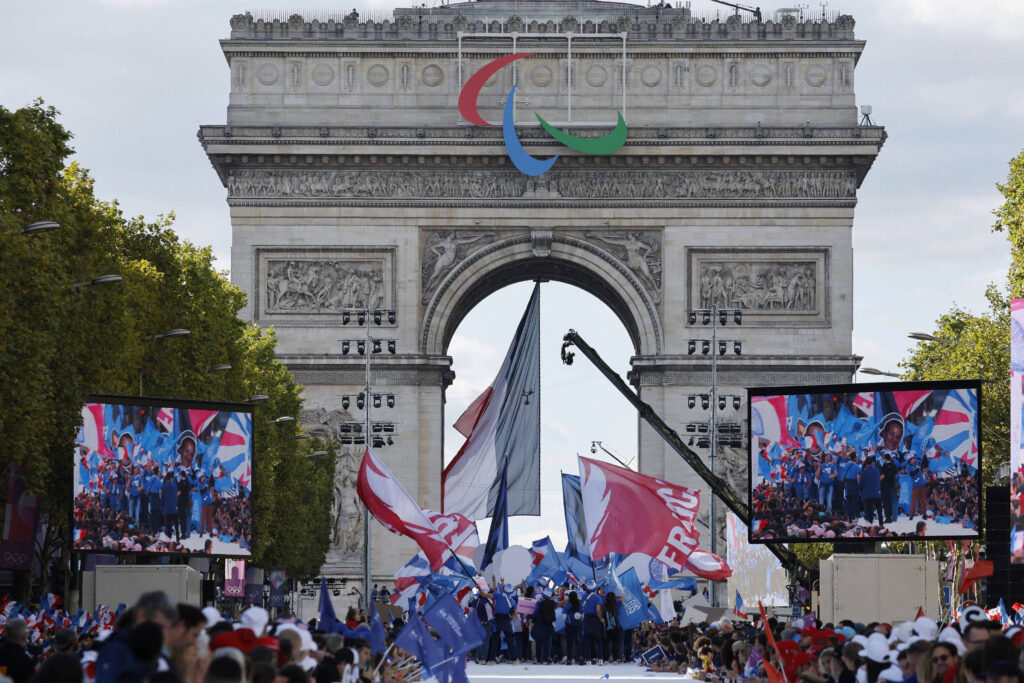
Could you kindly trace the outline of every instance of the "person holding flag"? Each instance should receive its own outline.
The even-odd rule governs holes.
[[[586,587],[587,593],[582,603],[583,621],[583,646],[584,658],[589,660],[593,664],[604,660],[602,648],[604,636],[605,619],[603,615],[603,602],[595,580],[587,580]]]
[[[512,616],[515,610],[516,596],[515,588],[511,584],[502,582],[495,590],[493,595],[494,605],[494,626],[491,637],[487,661],[495,661],[499,656],[502,635],[503,636],[511,658],[518,663],[520,657],[517,639],[513,631],[511,623]]]

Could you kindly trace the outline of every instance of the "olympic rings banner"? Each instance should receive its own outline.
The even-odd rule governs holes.
[[[535,114],[540,124],[555,140],[569,148],[590,155],[609,155],[620,149],[626,142],[628,129],[620,111],[614,129],[605,136],[597,138],[586,138],[571,135],[551,125],[539,114]],[[537,176],[546,172],[556,163],[559,154],[547,159],[538,159],[527,153],[516,135],[514,117],[516,85],[513,85],[505,103],[502,126],[504,142],[510,159],[519,171],[528,176]],[[459,112],[464,119],[477,125],[490,126],[480,115],[477,109],[477,102],[481,90],[489,78],[505,66],[517,60],[534,55],[532,53],[515,53],[491,61],[476,72],[467,80],[460,93],[458,102]]]
[[[21,477],[22,467],[11,465],[10,470],[2,543],[0,547],[0,569],[19,571],[26,571],[32,568],[33,551],[38,515],[38,504],[37,497],[29,493]]]

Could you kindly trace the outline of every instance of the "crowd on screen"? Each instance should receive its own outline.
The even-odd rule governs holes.
[[[931,445],[926,455],[913,450],[911,437],[904,438],[904,421],[894,413],[878,427],[879,441],[861,449],[825,439],[825,427],[819,422],[810,422],[802,434],[811,445],[807,447],[783,449],[770,476],[764,478],[752,488],[752,539],[783,539],[942,536],[941,526],[956,525],[965,530],[978,530],[979,498],[977,472],[955,463],[939,445]],[[939,472],[932,471],[926,459],[950,461],[951,468]],[[762,440],[757,455],[759,461],[772,459],[768,452],[772,445]],[[908,520],[912,523],[896,529],[888,526],[900,520]]]
[[[219,447],[225,431],[217,411],[207,411],[205,427],[198,438],[190,429],[176,430],[176,411],[165,409],[157,414],[169,417],[165,422],[137,407],[103,406],[105,412],[85,413],[87,419],[106,420],[92,431],[106,434],[102,439],[79,438],[77,442],[74,546],[84,550],[164,552],[203,552],[217,542],[226,544],[233,553],[251,549],[251,512],[247,479],[233,476],[234,471],[247,472],[248,460],[244,453],[222,461],[225,449]],[[183,542],[195,536],[203,537],[205,547]],[[228,424],[231,429],[244,429],[237,420]],[[121,425],[116,430],[106,423]]]

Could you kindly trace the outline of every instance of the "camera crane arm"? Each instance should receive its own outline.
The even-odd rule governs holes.
[[[568,349],[574,347],[586,356],[594,365],[637,410],[639,414],[683,459],[710,487],[712,494],[716,496],[749,527],[751,519],[750,511],[745,502],[740,499],[724,480],[712,473],[701,457],[689,448],[672,428],[647,404],[609,367],[592,347],[574,330],[570,329],[564,336],[561,351],[562,363],[572,365],[575,354]],[[794,553],[781,543],[774,542],[765,544],[781,562],[784,568],[795,573],[802,579],[809,577],[807,570]]]
[[[751,13],[757,22],[762,21],[762,14],[759,7],[752,7],[744,5],[738,3],[728,2],[724,0],[712,0],[712,2],[730,7],[732,7],[738,15],[741,10]]]

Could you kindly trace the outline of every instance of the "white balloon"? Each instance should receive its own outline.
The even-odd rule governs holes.
[[[533,569],[532,557],[528,549],[522,546],[514,545],[495,555],[495,564],[499,571],[495,572],[496,576],[503,578],[506,583],[518,584],[527,578]]]

